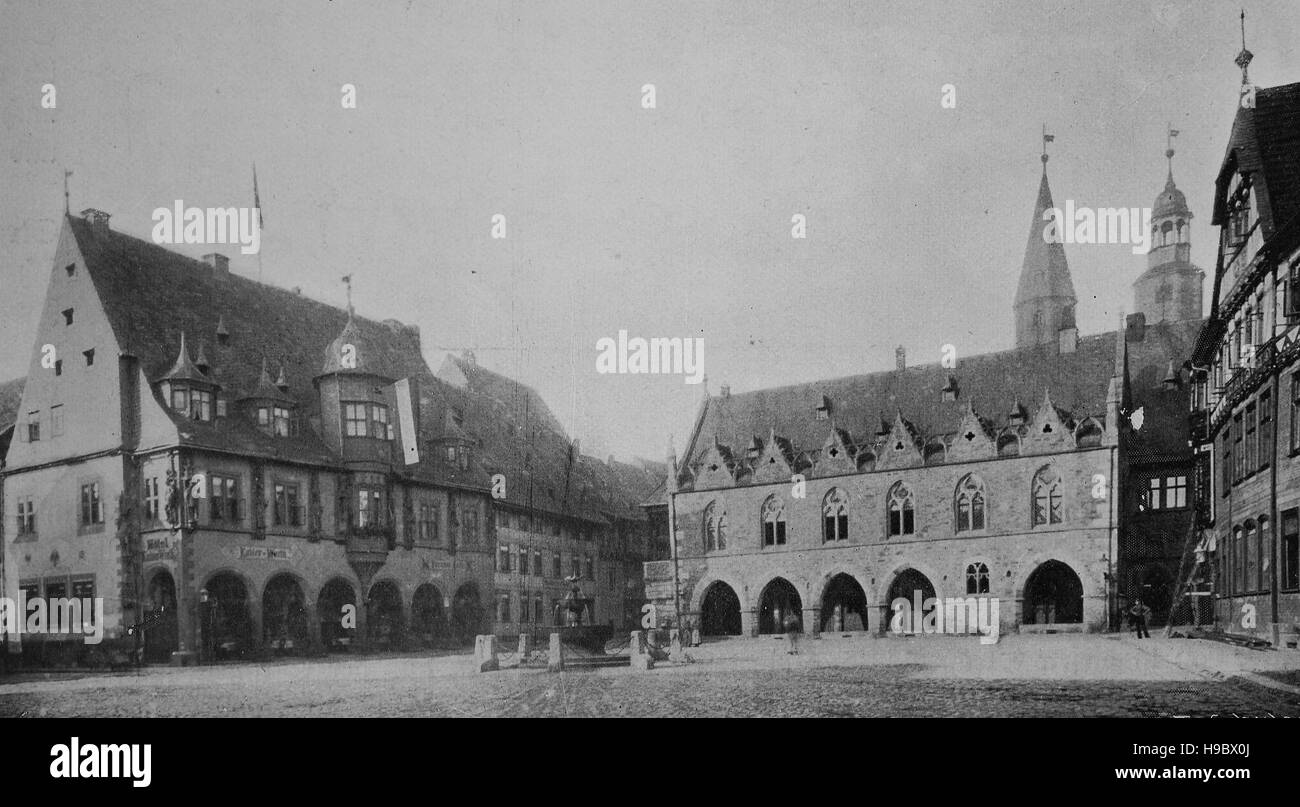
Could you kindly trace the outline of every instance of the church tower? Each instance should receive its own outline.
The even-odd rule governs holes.
[[[1054,207],[1046,172],[1047,161],[1046,144],[1052,137],[1044,134],[1043,171],[1031,224],[1014,306],[1017,348],[1044,344],[1056,344],[1061,330],[1074,328],[1076,299],[1062,242],[1048,230],[1050,219],[1044,220],[1044,212]]]
[[[1147,270],[1133,283],[1135,311],[1144,314],[1147,322],[1195,320],[1202,317],[1202,300],[1204,272],[1190,262],[1190,221],[1192,216],[1183,193],[1176,188],[1172,175],[1172,137],[1178,133],[1171,129],[1166,154],[1169,166],[1165,187],[1153,203],[1151,225],[1151,247],[1147,257]]]

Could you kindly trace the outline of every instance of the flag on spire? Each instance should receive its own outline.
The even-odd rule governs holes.
[[[258,190],[256,170],[255,163],[253,165],[254,207],[257,210],[259,229],[263,227],[263,220],[260,203],[260,198]]]

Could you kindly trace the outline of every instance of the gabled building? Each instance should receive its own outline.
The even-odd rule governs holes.
[[[419,331],[393,320],[379,321],[232,273],[223,255],[194,260],[109,228],[107,213],[91,210],[65,218],[0,480],[0,543],[4,548],[5,592],[11,596],[103,598],[107,647],[142,650],[150,661],[219,659],[269,651],[300,652],[359,645],[385,647],[462,642],[494,629],[497,536],[492,480],[499,473],[518,491],[522,468],[501,458],[522,435],[508,428],[509,414],[492,395],[455,388],[433,374],[422,356]],[[40,664],[86,659],[80,638],[23,635],[8,642]],[[593,492],[581,510],[554,506],[598,538],[609,502]],[[620,617],[622,599],[607,609]]]
[[[1198,516],[1207,533],[1200,549],[1200,577],[1207,593],[1212,590],[1218,623],[1227,631],[1266,639],[1276,645],[1295,646],[1300,636],[1300,432],[1300,84],[1253,89],[1246,73],[1252,55],[1244,48],[1237,61],[1243,72],[1242,103],[1237,110],[1215,186],[1213,222],[1220,230],[1210,316],[1200,334],[1193,360],[1197,371],[1192,423],[1205,484],[1198,489]]]
[[[1192,283],[1173,291],[1186,299],[1157,311],[1147,306],[1144,280],[1136,284],[1138,309],[1118,331],[1079,337],[1074,318],[1076,299],[1063,245],[1043,238],[1043,211],[1053,206],[1045,160],[1013,310],[1016,349],[958,357],[953,367],[938,363],[910,366],[901,347],[893,370],[742,393],[724,387],[702,404],[680,462],[673,458],[662,503],[649,501],[645,509],[675,535],[674,559],[646,564],[647,592],[664,623],[698,623],[704,635],[779,633],[785,614],[797,613],[806,632],[887,632],[896,600],[977,596],[998,598],[1002,631],[1079,631],[1115,628],[1132,597],[1143,596],[1165,620],[1192,518],[1188,489],[1194,463],[1185,433],[1188,392],[1182,367],[1202,323]]]

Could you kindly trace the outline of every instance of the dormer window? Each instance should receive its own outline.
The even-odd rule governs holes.
[[[212,402],[213,396],[210,391],[196,389],[184,386],[173,386],[171,388],[171,407],[176,413],[204,422],[210,421],[212,416]]]
[[[468,470],[469,460],[469,454],[468,449],[462,448],[458,453],[458,468],[463,471]]]
[[[273,421],[273,434],[276,436],[286,437],[290,435],[290,414],[288,409],[283,407],[274,407],[272,411]]]

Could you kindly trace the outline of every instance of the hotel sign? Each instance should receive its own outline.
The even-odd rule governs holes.
[[[289,549],[260,546],[238,546],[225,550],[225,554],[229,555],[241,560],[249,559],[262,560],[277,560],[288,561],[292,559]]]

